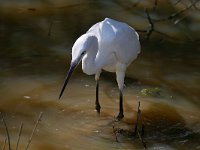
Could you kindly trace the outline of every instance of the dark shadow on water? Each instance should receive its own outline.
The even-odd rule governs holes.
[[[186,123],[182,116],[177,112],[175,108],[166,104],[155,103],[155,104],[150,105],[149,109],[142,110],[141,119],[142,125],[143,123],[145,127],[145,131],[144,138],[147,145],[147,148],[157,149],[161,148],[162,149],[174,148],[175,149],[196,149],[200,146],[199,145],[200,134],[198,129],[200,125],[200,122],[197,122],[193,124],[195,125],[189,127]],[[123,129],[125,134],[119,135],[119,142],[118,144],[120,145],[124,143],[132,143],[134,147],[141,148],[142,146],[141,141],[140,140],[135,138],[132,133],[133,133],[136,120],[136,118],[126,118],[126,117],[120,122],[116,123],[116,127],[122,129]],[[112,132],[112,124],[110,121],[105,128],[107,128],[110,126],[110,132]],[[101,137],[109,140],[111,140],[106,137]],[[115,141],[115,138],[113,134],[113,141]]]
[[[168,105],[164,104],[152,104],[148,110],[146,110],[142,111],[142,115],[143,121],[146,127],[145,128],[145,135],[146,141],[150,144],[148,145],[152,145],[156,143],[161,143],[169,145],[176,148],[187,148],[194,149],[199,145],[199,141],[196,140],[200,138],[200,134],[187,127],[185,122],[181,115],[176,111],[176,109]]]

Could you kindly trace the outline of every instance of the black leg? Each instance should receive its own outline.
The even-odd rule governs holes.
[[[121,90],[120,89],[119,100],[120,100],[119,105],[119,113],[117,117],[117,120],[121,120],[124,116],[123,111],[123,94]]]
[[[99,80],[97,80],[96,83],[96,102],[95,102],[97,113],[100,113],[100,109],[101,109],[99,102]]]

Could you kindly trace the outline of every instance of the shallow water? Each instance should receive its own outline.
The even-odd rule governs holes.
[[[24,124],[19,149],[25,148],[29,137],[40,112],[43,112],[42,120],[39,124],[31,142],[29,149],[35,150],[52,149],[68,149],[72,150],[85,149],[97,150],[116,149],[143,149],[140,140],[123,135],[119,135],[119,143],[115,142],[115,137],[113,131],[113,118],[118,112],[118,90],[114,74],[103,72],[101,76],[100,85],[100,102],[102,107],[100,116],[97,115],[94,108],[95,96],[95,85],[94,76],[88,76],[83,74],[80,67],[75,71],[61,100],[57,100],[63,82],[66,71],[69,66],[71,45],[78,36],[86,31],[89,26],[106,15],[101,9],[101,6],[95,4],[95,10],[92,3],[85,3],[84,6],[74,6],[64,7],[59,6],[45,5],[45,9],[35,6],[36,10],[25,5],[17,7],[11,7],[9,12],[6,8],[6,5],[2,5],[1,21],[0,70],[0,93],[1,97],[0,106],[0,110],[4,113],[6,122],[10,133],[12,147],[16,146],[17,139],[21,122]],[[142,42],[142,52],[137,59],[128,69],[125,81],[124,100],[125,117],[122,121],[115,124],[118,127],[132,131],[136,121],[138,101],[141,101],[141,112],[142,122],[145,126],[145,134],[144,138],[147,144],[148,149],[200,149],[200,104],[199,100],[200,96],[199,89],[200,91],[200,52],[196,43],[177,43],[170,41],[163,41],[151,40]],[[114,3],[107,3],[108,6],[116,6],[109,10],[110,17],[119,18],[118,13],[126,14],[127,18],[120,18],[131,23],[132,21],[129,17],[133,15],[134,20],[138,17],[123,9]],[[2,146],[6,136],[4,125],[0,123],[0,145]],[[147,95],[142,94],[142,90],[159,88],[159,94]],[[100,17],[87,17],[88,14],[97,14],[102,12]],[[49,36],[49,28],[53,19],[52,29]],[[143,24],[143,20],[138,18],[138,24]],[[70,14],[74,14],[79,19],[75,19]],[[87,14],[80,14],[83,12]]]

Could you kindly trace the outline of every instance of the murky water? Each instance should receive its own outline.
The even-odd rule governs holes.
[[[42,120],[39,124],[31,143],[29,149],[36,150],[73,149],[71,150],[88,149],[94,150],[119,149],[144,149],[139,139],[135,139],[124,135],[119,135],[119,143],[115,142],[115,137],[113,131],[113,118],[118,112],[118,90],[114,74],[103,72],[100,81],[100,101],[102,108],[101,116],[97,115],[94,108],[95,96],[95,85],[94,76],[88,76],[83,74],[80,66],[75,72],[61,100],[57,100],[70,60],[70,48],[76,38],[87,30],[89,26],[105,17],[110,17],[125,20],[131,24],[134,24],[134,19],[138,21],[135,26],[142,25],[144,21],[115,3],[105,2],[101,4],[95,3],[82,3],[78,2],[62,6],[50,4],[39,7],[35,4],[30,6],[26,4],[14,7],[7,4],[1,5],[0,43],[0,93],[1,97],[0,104],[0,111],[4,113],[11,139],[11,144],[13,148],[16,146],[20,125],[22,121],[24,125],[21,138],[19,145],[19,149],[24,149],[40,112],[43,112]],[[148,149],[200,149],[200,100],[199,102],[200,94],[200,55],[199,46],[194,43],[179,43],[155,40],[142,41],[142,52],[137,59],[128,69],[125,83],[126,87],[124,93],[125,118],[121,122],[116,123],[116,127],[133,130],[136,121],[138,101],[141,101],[142,121],[145,126],[145,139]],[[1,121],[0,128],[0,147],[2,146],[6,137],[5,127]],[[159,89],[158,93],[149,94],[143,92],[154,89]],[[106,12],[102,11],[102,4],[105,10],[111,6],[113,7]],[[124,18],[118,15],[123,14]]]

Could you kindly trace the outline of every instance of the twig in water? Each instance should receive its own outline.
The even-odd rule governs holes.
[[[114,132],[116,142],[119,142],[118,137],[118,129],[115,128],[115,123],[114,123],[116,119],[114,115],[113,124],[113,134]]]
[[[11,150],[11,146],[10,137],[8,130],[8,128],[3,115],[4,114],[0,113],[5,127],[8,141],[8,144],[9,148],[8,146],[9,150]]]
[[[5,150],[6,145],[7,141],[7,136],[4,141],[4,146],[3,144],[2,150]]]
[[[140,134],[138,130],[137,132],[138,136],[142,143],[144,147],[145,150],[146,148],[146,144],[143,139],[143,138]]]
[[[173,13],[166,18],[160,19],[161,20],[156,20],[156,22],[167,21],[168,20],[172,20],[176,17],[190,9],[192,7],[196,7],[196,5],[199,1],[200,0],[196,0],[194,1],[188,6],[187,6],[183,9],[177,12]],[[181,0],[177,1],[177,2],[181,2],[179,1]]]
[[[193,6],[196,10],[200,10],[196,5],[198,2],[198,0]],[[189,0],[191,3],[192,5],[193,1],[193,0]]]
[[[118,128],[116,128],[115,123],[115,115],[112,123],[113,130],[113,134],[114,132],[116,142],[119,142],[118,137],[120,134],[123,135],[127,136],[136,137],[137,134],[138,136],[138,137],[142,143],[145,150],[146,149],[147,149],[146,143],[145,142],[143,138],[144,138],[144,124],[141,123],[142,127],[141,128],[141,133],[140,130],[138,128],[141,115],[140,104],[140,100],[138,104],[137,118],[135,128],[133,133],[133,131],[125,130]]]
[[[149,23],[150,29],[147,30],[146,35],[146,39],[149,39],[150,37],[150,36],[154,30],[154,24],[151,18],[147,9],[145,9],[145,10],[147,17]]]
[[[142,124],[141,136],[144,137],[144,124]]]
[[[137,114],[137,118],[134,132],[135,136],[137,134],[137,130],[140,117],[141,113],[140,106],[140,101],[139,101]]]
[[[36,129],[38,125],[41,120],[42,114],[43,114],[42,111],[39,115],[39,116],[35,125],[32,132],[27,144],[26,149],[27,150],[31,142]]]
[[[21,123],[21,124],[18,137],[16,148],[16,150],[18,150],[18,147],[21,135],[23,126],[23,123]]]
[[[139,100],[137,115],[137,119],[135,129],[134,131],[135,137],[137,133],[138,135],[138,136],[144,147],[144,149],[148,148],[146,146],[146,144],[143,139],[144,135],[144,124],[142,124],[141,135],[138,129],[139,120],[141,116],[140,103],[140,102]]]
[[[173,4],[176,5],[183,0],[178,0],[178,1]]]

